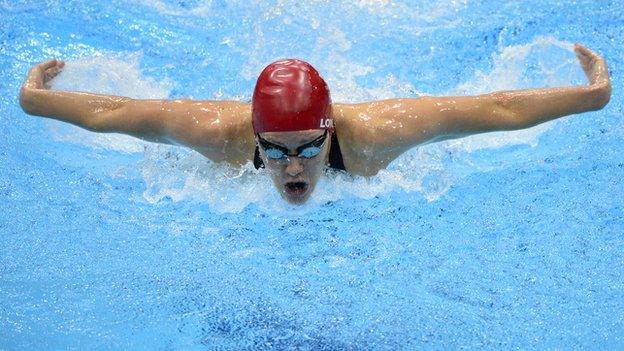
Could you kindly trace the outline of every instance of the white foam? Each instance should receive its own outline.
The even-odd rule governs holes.
[[[331,53],[328,61],[333,64],[325,68],[327,84],[332,88],[332,98],[335,101],[340,101],[359,102],[386,99],[397,97],[412,97],[415,95],[421,95],[424,93],[417,90],[411,83],[397,79],[394,75],[390,74],[383,78],[376,81],[378,85],[371,87],[363,86],[357,82],[358,78],[367,76],[375,71],[373,67],[360,64],[346,60],[343,56],[337,53]]]
[[[540,136],[558,122],[548,122],[526,130],[482,134],[418,147],[406,153],[393,162],[388,169],[365,181],[355,179],[347,182],[333,181],[340,186],[335,188],[330,186],[327,195],[320,192],[314,196],[323,199],[336,199],[345,196],[354,196],[362,198],[369,198],[398,189],[421,192],[429,201],[433,201],[446,192],[453,184],[474,172],[492,169],[501,166],[479,163],[471,157],[470,153],[483,149],[497,149],[514,145],[537,146]],[[550,86],[563,86],[581,82],[584,76],[572,51],[572,44],[548,37],[539,37],[530,43],[523,45],[504,47],[501,52],[494,54],[492,58],[493,68],[486,72],[478,71],[470,79],[445,93],[444,95],[475,95],[500,90],[508,90]],[[328,80],[336,101],[354,101],[376,100],[400,96],[428,95],[423,92],[416,91],[409,82],[403,82],[391,76],[374,88],[366,88],[357,84],[357,78],[374,73],[374,68],[343,59],[339,52],[334,52],[330,60],[334,68],[329,68]],[[527,65],[538,69],[528,70]],[[449,155],[453,158],[452,162],[448,161]]]
[[[173,146],[144,143],[132,138],[120,136],[112,137],[81,131],[80,137],[70,133],[61,133],[61,138],[93,147],[102,147],[115,150],[134,151],[145,150],[145,157],[139,168],[147,186],[142,198],[154,203],[168,198],[174,201],[195,200],[206,203],[214,213],[236,213],[253,203],[266,212],[279,212],[281,216],[296,216],[318,207],[329,201],[353,198],[368,199],[397,190],[420,193],[430,201],[436,200],[454,184],[472,173],[496,166],[476,162],[470,154],[476,150],[521,144],[536,145],[541,134],[550,127],[548,123],[525,131],[486,134],[414,148],[400,157],[374,177],[367,178],[336,174],[321,178],[313,196],[305,206],[291,206],[281,199],[266,172],[255,170],[251,163],[240,169],[210,162],[196,152]],[[517,89],[532,86],[567,85],[579,79],[580,70],[568,43],[551,38],[537,38],[529,44],[505,47],[492,56],[492,69],[485,72],[477,72],[465,82],[450,90],[447,94],[476,94],[502,89]],[[66,71],[53,83],[56,89],[84,90],[136,97],[162,98],[168,95],[172,84],[168,81],[158,81],[142,75],[138,67],[139,53],[122,60],[105,55],[91,57],[69,62]],[[338,34],[334,39],[318,39],[318,46],[332,46],[326,70],[326,78],[331,86],[335,101],[360,101],[420,95],[412,85],[391,75],[372,87],[364,87],[357,83],[357,79],[375,73],[375,67],[345,59],[343,55],[349,49],[348,38]],[[538,72],[525,69],[526,63],[532,60],[537,62]]]
[[[63,90],[86,91],[104,94],[119,95],[134,98],[152,99],[159,98],[167,98],[174,82],[167,79],[160,81],[142,74],[139,65],[142,56],[142,52],[127,53],[105,52],[99,52],[92,55],[68,61],[62,73],[52,81],[54,89]]]
[[[150,7],[156,10],[159,14],[165,15],[185,17],[189,16],[204,17],[211,13],[212,6],[212,0],[206,0],[202,1],[196,6],[191,8],[187,8],[181,5],[176,6],[172,4],[168,4],[161,0],[142,0],[141,2],[146,6]]]
[[[569,54],[573,49],[573,44],[568,42],[558,40],[552,37],[540,37],[535,38],[532,42],[525,45],[519,45],[504,47],[500,53],[496,53],[492,56],[493,68],[487,72],[477,71],[470,80],[461,84],[448,93],[463,95],[486,93],[493,91],[535,87],[536,82],[540,87],[549,86],[559,86],[569,84],[579,77],[568,68],[575,68],[579,67],[574,55]],[[535,71],[527,71],[528,61],[534,61],[539,69]]]
[[[448,92],[448,95],[475,95],[495,91],[554,86],[564,86],[578,83],[582,77],[582,71],[572,51],[574,47],[572,43],[561,41],[551,37],[537,37],[530,44],[505,47],[502,52],[494,54],[492,58],[493,68],[489,72],[477,71],[472,78]],[[451,149],[459,149],[469,152],[481,149],[496,148],[507,146],[524,144],[536,147],[540,136],[558,121],[552,121],[528,129],[510,132],[500,132],[476,135],[446,142],[446,146]],[[528,71],[527,66],[540,67],[537,71]],[[531,60],[536,64],[528,65]]]
[[[149,99],[166,98],[173,86],[172,82],[167,79],[160,81],[144,76],[139,69],[141,52],[126,54],[106,52],[100,52],[93,55],[73,60],[67,61],[62,73],[51,82],[53,90],[76,91],[82,91],[103,94]],[[55,139],[58,140],[81,144],[96,148],[110,149],[123,152],[142,152],[145,146],[149,144],[138,139],[119,134],[101,134],[93,133],[71,125],[52,120],[48,120],[48,125]]]
[[[175,201],[179,201],[190,198],[204,202],[215,212],[220,213],[228,212],[233,213],[239,212],[251,203],[259,203],[275,197],[278,193],[272,194],[272,186],[268,177],[258,176],[257,172],[251,163],[241,169],[237,169],[224,164],[214,164],[196,152],[165,145],[156,145],[146,149],[145,158],[140,167],[142,176],[146,183],[144,198],[150,202],[157,202],[167,198]]]
[[[467,1],[437,1],[433,2],[429,1],[424,1],[419,3],[413,2],[408,5],[399,2],[386,0],[359,0],[355,3],[358,7],[366,10],[371,14],[385,17],[389,17],[401,19],[410,19],[415,21],[411,26],[418,27],[426,22],[438,21],[443,17],[456,15],[454,14],[467,5]],[[351,1],[345,1],[344,6],[351,6]]]

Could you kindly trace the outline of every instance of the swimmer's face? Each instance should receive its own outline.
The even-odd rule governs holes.
[[[291,204],[303,204],[310,196],[314,189],[317,182],[324,170],[328,158],[331,139],[331,133],[324,130],[305,130],[307,131],[284,132],[271,132],[259,133],[263,141],[259,145],[260,155],[276,187],[283,198]],[[300,151],[304,154],[313,151],[316,144],[321,148],[319,154],[310,158],[298,156],[289,156],[278,159],[272,158],[267,155],[279,155],[279,149],[287,149],[289,155],[295,155]],[[277,147],[271,147],[272,143]]]

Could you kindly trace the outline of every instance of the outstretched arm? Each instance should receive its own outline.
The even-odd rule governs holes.
[[[61,71],[64,65],[63,61],[52,60],[34,66],[30,71],[20,92],[20,103],[24,111],[29,114],[55,119],[73,124],[91,131],[123,133],[149,141],[189,146],[215,161],[227,161],[239,164],[246,162],[245,151],[250,153],[246,144],[253,145],[253,136],[249,119],[250,109],[249,104],[232,101],[151,100],[138,100],[124,97],[94,94],[79,92],[55,91],[49,89],[48,82]]]
[[[359,139],[366,140],[374,147],[371,154],[379,156],[370,163],[371,173],[375,173],[401,154],[415,145],[487,132],[523,129],[564,116],[603,108],[610,100],[611,86],[606,64],[603,58],[585,47],[577,44],[575,50],[578,58],[588,78],[590,85],[582,86],[506,91],[476,96],[440,97],[423,97],[415,99],[398,99],[343,106],[343,110],[354,120],[360,119],[360,123],[351,123],[358,126],[353,128]]]
[[[448,138],[457,137],[478,133],[502,130],[514,130],[528,128],[567,115],[602,109],[609,102],[611,91],[610,81],[607,68],[604,59],[585,47],[577,44],[575,50],[584,71],[589,81],[589,85],[583,86],[507,91],[498,92],[481,96],[461,98],[457,108],[450,107],[454,104],[453,98],[441,99],[440,111],[445,123],[441,134]],[[444,107],[452,109],[447,113],[443,112]]]

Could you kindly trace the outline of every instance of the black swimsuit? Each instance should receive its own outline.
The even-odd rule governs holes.
[[[329,167],[338,170],[346,171],[344,165],[340,148],[337,137],[335,132],[332,133],[331,146],[329,156]],[[257,145],[255,149],[254,160],[254,165],[256,169],[264,168],[264,164],[260,156],[258,147]]]

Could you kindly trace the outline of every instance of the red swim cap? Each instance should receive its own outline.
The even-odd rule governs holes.
[[[255,133],[297,131],[315,129],[333,129],[334,125],[331,113],[331,100],[327,85],[316,70],[309,63],[295,59],[287,59],[274,62],[269,65],[261,72],[255,87],[252,103],[252,122]]]

